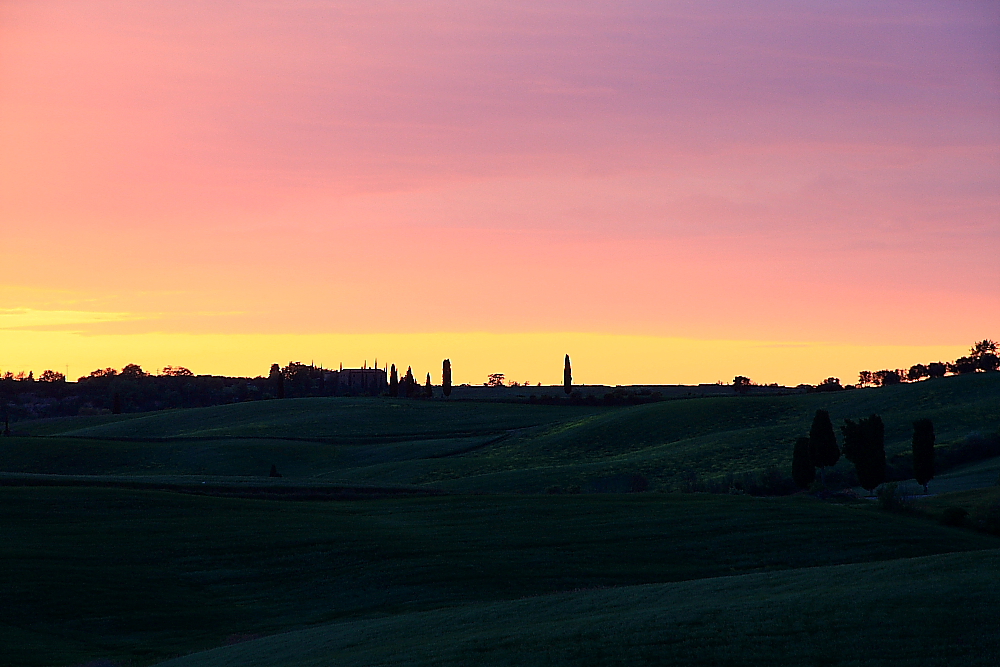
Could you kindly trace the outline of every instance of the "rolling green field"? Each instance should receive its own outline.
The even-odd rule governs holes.
[[[541,492],[550,486],[579,487],[584,491],[619,490],[628,475],[645,475],[652,490],[685,489],[693,478],[709,480],[777,468],[787,474],[794,438],[807,432],[816,408],[828,409],[835,424],[878,412],[886,423],[887,456],[909,452],[912,421],[926,416],[934,420],[939,445],[958,442],[973,432],[992,433],[1000,429],[1000,372],[953,377],[901,386],[820,394],[676,400],[625,408],[597,408],[516,404],[376,399],[301,399],[238,404],[201,409],[129,415],[57,419],[17,425],[34,437],[8,439],[0,449],[0,471],[46,474],[265,476],[273,463],[287,481],[377,485],[421,485],[459,492]],[[840,470],[848,470],[851,464],[842,460]]]
[[[994,664],[999,660],[997,578],[1000,538],[979,530],[1000,513],[999,460],[982,461],[942,474],[910,513],[888,513],[869,501],[824,502],[808,496],[770,497],[675,492],[694,476],[710,479],[779,467],[787,473],[793,439],[807,432],[815,409],[828,408],[835,422],[879,412],[886,422],[889,457],[909,450],[910,423],[921,416],[933,419],[942,447],[1000,428],[1000,372],[876,389],[820,394],[678,400],[625,408],[376,399],[290,399],[177,411],[18,422],[19,437],[0,438],[0,647],[0,665],[152,665],[168,659],[176,665],[552,664]],[[637,472],[650,479],[650,493],[620,493]],[[938,521],[956,506],[970,513],[960,528]],[[579,487],[579,494],[539,494],[554,485]],[[273,463],[284,477],[267,478]]]

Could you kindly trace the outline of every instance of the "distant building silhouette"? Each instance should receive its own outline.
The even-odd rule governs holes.
[[[324,372],[324,386],[332,390],[333,395],[371,395],[376,396],[388,391],[388,378],[387,373],[384,369],[374,368],[346,369],[342,368],[340,370]]]

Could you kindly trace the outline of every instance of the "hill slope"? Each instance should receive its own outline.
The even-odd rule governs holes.
[[[252,402],[203,408],[125,415],[118,419],[80,428],[70,419],[55,420],[31,429],[32,434],[74,436],[100,439],[205,438],[289,438],[351,443],[377,442],[431,437],[481,435],[565,420],[574,416],[600,412],[599,408],[564,406],[539,406],[523,404],[432,401],[390,399],[311,398]]]
[[[336,624],[279,635],[165,662],[161,667],[310,667],[333,664],[346,667],[377,664],[438,665],[765,665],[786,664],[934,666],[955,665],[995,665],[1000,656],[1000,593],[993,578],[1000,567],[1000,550],[984,552],[698,580],[690,582],[580,592]]]
[[[909,452],[912,421],[926,416],[934,420],[939,444],[957,443],[973,431],[992,432],[1000,429],[1000,372],[946,378],[902,386],[806,395],[706,398],[670,401],[627,408],[596,408],[518,404],[374,399],[302,399],[248,403],[200,409],[108,417],[63,419],[24,425],[27,432],[47,438],[8,439],[0,449],[0,471],[73,474],[121,474],[266,475],[273,462],[285,477],[349,484],[428,485],[459,491],[541,491],[551,485],[578,486],[586,491],[619,489],[621,480],[638,473],[647,477],[654,489],[689,488],[692,478],[715,479],[778,467],[787,474],[794,438],[807,433],[815,409],[829,409],[834,422],[880,413],[886,423],[886,445],[888,456]]]

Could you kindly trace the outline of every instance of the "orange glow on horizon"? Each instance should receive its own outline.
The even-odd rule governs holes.
[[[961,354],[973,340],[1000,337],[1000,125],[1000,7],[989,3],[867,3],[823,8],[774,2],[696,6],[671,0],[587,7],[561,0],[538,3],[262,2],[11,0],[0,5],[0,223],[5,253],[0,275],[0,368],[70,367],[182,364],[204,373],[257,374],[271,361],[351,359],[378,351],[434,372],[440,356],[456,356],[456,379],[477,383],[490,370],[557,383],[560,355],[570,351],[587,383],[712,382],[742,373],[762,382],[796,383]],[[717,342],[730,350],[699,366],[690,360]]]
[[[451,358],[455,383],[482,384],[489,373],[503,372],[509,382],[561,384],[563,354],[570,353],[576,384],[689,384],[731,382],[734,375],[744,375],[761,384],[776,383],[792,386],[802,383],[816,384],[831,375],[847,383],[856,383],[858,370],[908,368],[911,364],[953,359],[967,353],[967,346],[864,346],[841,344],[686,339],[577,333],[504,334],[484,333],[336,334],[314,335],[212,334],[164,334],[86,335],[56,331],[0,331],[0,349],[8,351],[0,361],[0,371],[34,371],[37,377],[47,367],[63,373],[68,364],[71,381],[99,368],[137,363],[150,373],[169,365],[183,365],[198,374],[249,376],[266,375],[271,363],[314,362],[327,368],[356,367],[375,362],[413,368],[419,378],[429,371],[435,383],[440,382],[441,360]]]

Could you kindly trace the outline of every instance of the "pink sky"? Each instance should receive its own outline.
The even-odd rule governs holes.
[[[20,325],[65,332],[65,336],[114,335],[138,345],[142,334],[538,333],[571,332],[695,339],[818,342],[864,346],[960,346],[1000,334],[1000,9],[996,2],[541,2],[103,1],[0,1],[0,226],[4,257],[0,285],[0,312],[36,314]],[[0,367],[35,357],[8,342]],[[36,315],[49,312],[84,314],[58,325]]]

